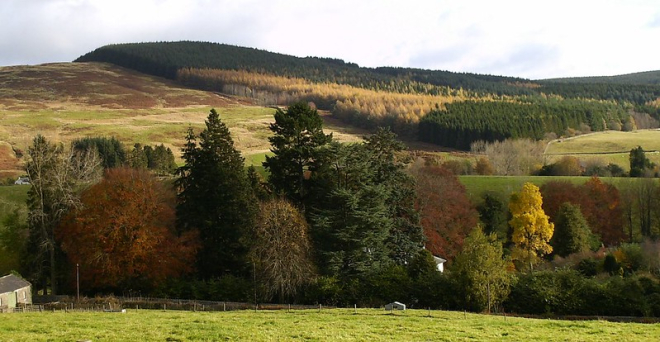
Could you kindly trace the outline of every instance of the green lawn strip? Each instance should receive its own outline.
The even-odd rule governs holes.
[[[352,309],[324,309],[320,313],[316,310],[286,311],[267,311],[197,312],[129,310],[125,313],[80,312],[76,313],[52,312],[21,314],[5,314],[0,322],[1,339],[8,341],[73,341],[78,340],[111,341],[137,340],[148,341],[235,340],[265,341],[280,340],[362,340],[445,341],[466,340],[485,341],[496,340],[519,341],[539,340],[544,341],[616,341],[634,337],[634,341],[655,341],[660,334],[660,325],[645,325],[634,323],[615,323],[600,321],[568,321],[546,320],[472,314],[465,315],[461,312],[432,311],[430,318],[427,310],[410,310],[391,314],[382,310],[370,309],[359,309],[356,315]]]
[[[629,151],[638,146],[642,146],[644,150],[651,151],[656,151],[660,150],[660,130],[641,130],[631,132],[609,131],[594,133],[567,139],[558,139],[550,143],[546,151],[547,154],[588,153],[612,153]]]

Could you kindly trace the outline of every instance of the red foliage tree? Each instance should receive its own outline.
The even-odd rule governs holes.
[[[570,203],[582,207],[585,201],[584,195],[579,186],[567,181],[549,181],[542,185],[540,189],[542,195],[543,201],[542,207],[544,211],[550,218],[551,222],[556,222],[557,216],[560,208],[563,203]]]
[[[72,213],[59,228],[57,236],[71,263],[80,265],[80,275],[83,288],[112,288],[116,289],[129,286],[133,289],[152,286],[168,277],[175,277],[191,270],[198,244],[196,232],[189,232],[179,237],[174,230],[175,216],[174,212],[175,192],[145,170],[123,168],[107,170],[101,182],[84,191],[81,195],[82,208]]]
[[[585,205],[582,209],[583,216],[586,218],[594,233],[599,234],[603,243],[608,246],[617,245],[624,241],[625,237],[625,232],[623,226],[623,212],[621,206],[620,194],[617,188],[610,184],[603,183],[598,177],[593,177],[583,185],[582,189],[585,196],[589,201],[589,205]]]
[[[422,166],[416,165],[412,171],[417,181],[417,207],[421,215],[421,223],[427,238],[426,247],[432,254],[451,260],[461,251],[465,238],[477,224],[478,214],[473,205],[467,197],[466,190],[455,175],[445,168],[436,166]]]
[[[558,212],[563,203],[569,203],[579,206],[582,214],[587,221],[592,232],[599,235],[604,245],[617,245],[625,239],[622,217],[623,213],[620,204],[620,195],[617,189],[612,185],[603,183],[598,177],[593,177],[583,185],[579,186],[566,181],[551,181],[544,184],[541,188],[543,199],[543,208],[552,222],[556,222]]]

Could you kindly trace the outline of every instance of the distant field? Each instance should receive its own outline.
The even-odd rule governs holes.
[[[356,315],[352,309],[333,309],[293,311],[240,311],[207,313],[193,312],[129,310],[125,313],[74,313],[53,312],[21,314],[4,314],[0,323],[1,339],[11,341],[78,341],[82,340],[101,341],[184,341],[197,340],[212,341],[229,340],[252,341],[326,340],[393,341],[453,341],[457,340],[486,341],[498,340],[515,341],[656,341],[660,333],[660,324],[616,323],[600,321],[572,321],[544,320],[438,311],[429,312],[424,310],[409,310],[392,314],[377,309],[359,309]]]
[[[629,170],[629,163],[628,156],[631,149],[641,146],[647,153],[647,158],[659,165],[660,163],[660,130],[641,130],[631,132],[609,131],[595,133],[564,139],[558,139],[550,142],[546,150],[547,162],[551,163],[566,155],[572,155],[584,161],[594,160],[598,160],[605,164],[610,163],[617,164],[626,170]]]

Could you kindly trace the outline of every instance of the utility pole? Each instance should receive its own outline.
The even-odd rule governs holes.
[[[76,276],[77,294],[77,300],[79,303],[80,297],[79,299],[80,295],[79,278],[79,263],[77,263],[76,266]]]
[[[253,266],[253,282],[254,294],[255,312],[257,309],[257,297],[256,278],[256,265],[254,261],[252,262]]]

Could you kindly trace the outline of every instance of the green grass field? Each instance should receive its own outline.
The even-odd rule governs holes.
[[[546,150],[547,162],[552,163],[567,155],[575,156],[584,162],[598,162],[604,165],[611,163],[619,165],[625,170],[629,170],[629,151],[637,146],[641,146],[646,151],[650,151],[645,154],[653,163],[660,164],[660,143],[660,130],[641,130],[630,132],[610,131],[600,132],[564,139],[558,139],[549,143]]]
[[[76,341],[80,340],[103,341],[211,341],[230,340],[253,341],[283,341],[304,340],[320,341],[333,340],[386,341],[398,340],[409,341],[488,341],[495,340],[518,341],[656,341],[660,333],[660,324],[615,323],[600,321],[567,321],[531,319],[440,311],[434,311],[412,310],[391,314],[382,310],[368,309],[359,309],[357,314],[351,309],[304,310],[300,311],[240,311],[205,313],[196,312],[129,310],[125,313],[69,313],[59,312],[15,314],[5,314],[0,322],[0,341]]]

